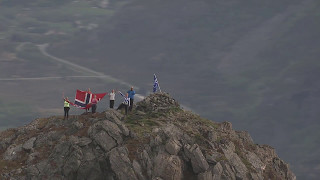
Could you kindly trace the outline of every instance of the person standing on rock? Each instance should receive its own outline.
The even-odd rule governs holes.
[[[129,114],[128,113],[128,108],[130,105],[130,98],[128,97],[128,93],[127,93],[124,98],[124,100],[119,106],[117,109],[118,110],[124,108],[125,108],[125,115]],[[120,91],[119,93],[121,93]]]
[[[90,94],[91,94],[91,91],[89,87],[87,93]],[[86,108],[86,112],[87,114],[90,108]],[[86,107],[87,105],[88,104],[91,102],[86,102]],[[87,99],[89,99],[88,96]]]
[[[70,105],[68,101],[69,101],[67,96],[65,99],[64,97],[64,120],[67,118],[68,119],[70,107]]]
[[[109,102],[109,106],[112,110],[114,108],[115,96],[114,88],[110,94],[109,93],[110,104]]]
[[[91,106],[92,110],[92,114],[96,113],[96,110],[98,101],[96,97],[96,95],[93,96],[95,97],[91,100],[92,108]]]
[[[129,111],[132,111],[133,104],[134,100],[135,90],[134,92],[133,87],[131,87],[131,89],[127,92],[128,94],[129,99],[130,97]]]

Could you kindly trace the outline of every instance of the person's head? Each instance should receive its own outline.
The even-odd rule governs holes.
[[[96,98],[96,95],[94,95],[94,98]]]
[[[92,89],[88,88],[88,92],[91,92],[91,90]]]
[[[128,93],[126,93],[126,97],[128,98]]]
[[[68,100],[68,97],[66,97],[65,100]]]
[[[114,91],[116,90],[112,89],[112,93],[116,92]]]
[[[133,90],[133,87],[131,87],[131,90]]]

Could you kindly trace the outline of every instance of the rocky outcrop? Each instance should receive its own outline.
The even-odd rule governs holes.
[[[227,122],[217,123],[204,119],[192,113],[180,109],[179,104],[167,94],[160,93],[149,96],[144,100],[138,103],[136,107],[130,115],[126,116],[115,110],[108,110],[102,113],[74,116],[70,117],[67,121],[59,117],[54,117],[37,119],[28,125],[20,128],[8,130],[0,133],[0,154],[1,158],[0,169],[1,179],[98,179],[141,180],[154,179],[165,180],[194,179],[202,180],[239,179],[287,179],[294,180],[295,176],[290,170],[288,165],[279,158],[272,147],[265,145],[256,145],[248,133],[232,130],[232,124]]]

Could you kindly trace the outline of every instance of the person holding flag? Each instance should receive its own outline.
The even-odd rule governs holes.
[[[89,87],[87,93],[89,96],[91,93],[91,91]],[[89,101],[89,97],[88,99],[87,97],[88,101],[86,101],[86,107],[90,102]],[[90,108],[91,107],[85,109],[86,111],[86,113],[88,113]]]
[[[161,93],[161,91],[160,86],[156,76],[154,73],[154,79],[153,92],[154,94],[157,90],[158,88]]]
[[[91,101],[92,107],[91,105],[92,110],[92,114],[94,114],[96,111],[98,100],[96,95],[94,95],[94,97]]]
[[[117,109],[118,110],[124,108],[125,108],[125,115],[129,114],[128,113],[128,108],[130,105],[130,98],[128,97],[128,93],[125,95],[124,95],[119,91],[118,91],[120,95],[124,98],[124,100],[119,106]]]

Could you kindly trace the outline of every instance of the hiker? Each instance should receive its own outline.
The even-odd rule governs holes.
[[[96,111],[98,101],[96,97],[96,95],[93,96],[95,97],[91,100],[92,108],[91,106],[92,110],[92,114],[94,114]]]
[[[70,107],[70,105],[68,101],[69,101],[68,98],[69,97],[64,98],[64,121],[66,117],[68,119]]]
[[[124,101],[121,103],[117,109],[118,110],[124,108],[125,108],[125,115],[129,114],[128,113],[128,108],[130,105],[130,98],[128,96],[128,92],[124,98]]]
[[[114,88],[110,94],[109,93],[110,104],[109,102],[109,106],[112,110],[114,108],[115,96]]]
[[[131,87],[131,89],[127,92],[128,94],[129,99],[130,97],[129,111],[132,111],[133,104],[135,92],[133,89],[133,87]]]
[[[89,87],[87,93],[90,94],[91,94],[91,91]],[[86,108],[86,112],[87,114],[90,108]],[[88,103],[89,103],[91,102],[86,102],[86,107]]]

